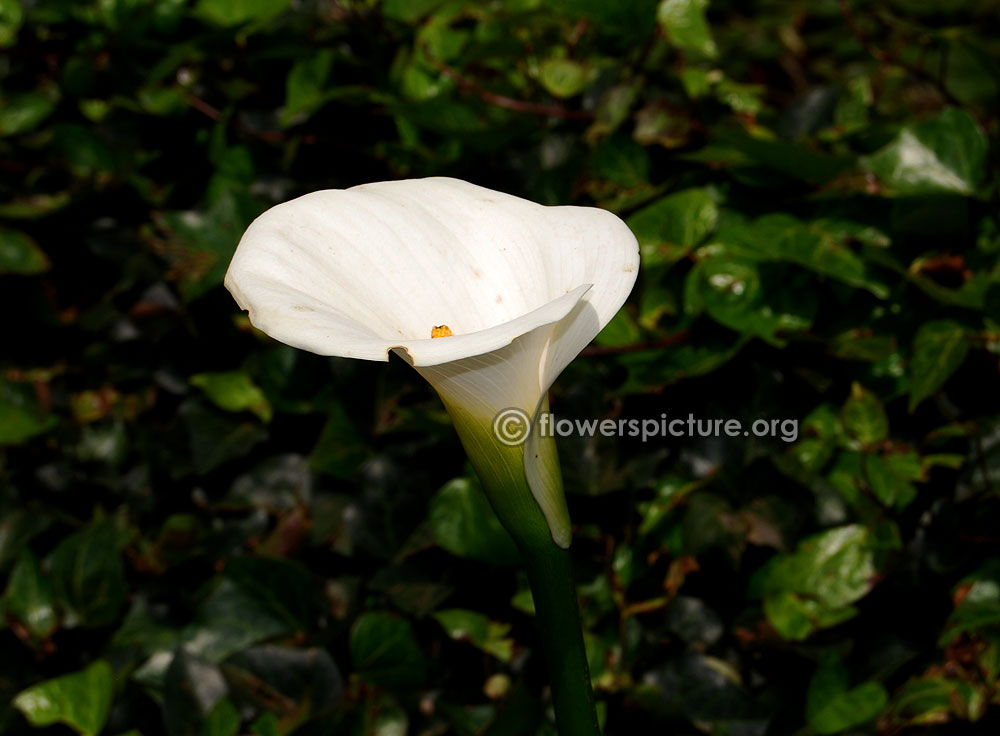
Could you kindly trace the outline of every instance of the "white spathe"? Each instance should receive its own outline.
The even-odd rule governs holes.
[[[318,354],[386,361],[390,352],[397,352],[430,381],[450,409],[464,443],[461,421],[491,422],[498,411],[514,406],[534,418],[554,379],[616,313],[634,286],[639,262],[638,243],[621,219],[602,209],[583,207],[548,207],[455,179],[429,178],[367,184],[344,190],[317,191],[269,209],[252,223],[239,243],[224,282],[253,325],[277,340]],[[560,483],[554,490],[534,461],[539,439],[536,431],[525,444],[525,474],[557,544],[569,544],[569,524]],[[431,329],[446,324],[454,336],[431,339]]]

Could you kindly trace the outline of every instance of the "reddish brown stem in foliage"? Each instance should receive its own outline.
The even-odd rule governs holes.
[[[277,143],[287,140],[285,133],[278,131],[253,130],[243,125],[238,119],[234,121],[236,129],[241,133],[249,137],[268,142]],[[217,108],[193,94],[188,94],[185,99],[189,105],[211,119],[217,122],[225,120],[225,115]],[[302,143],[311,144],[316,142],[315,136],[307,135],[300,138]]]
[[[921,68],[913,66],[904,62],[895,54],[874,45],[857,22],[847,0],[838,0],[842,14],[852,33],[872,57],[883,64],[889,64],[900,67],[919,79],[934,85],[949,104],[961,106],[961,102],[955,98],[947,88],[942,78],[938,79]]]
[[[211,105],[205,101],[192,94],[187,94],[186,100],[191,106],[213,120],[220,121],[223,116],[220,110]]]
[[[499,107],[517,112],[568,119],[588,119],[593,117],[592,112],[581,110],[572,110],[559,105],[550,105],[528,102],[515,99],[486,90],[473,80],[465,76],[444,62],[425,52],[428,60],[439,71],[457,84],[463,92],[472,92],[486,102]]]

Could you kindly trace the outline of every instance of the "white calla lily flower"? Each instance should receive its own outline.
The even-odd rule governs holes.
[[[274,207],[255,220],[241,239],[224,282],[254,326],[281,342],[319,354],[385,361],[395,351],[430,382],[442,399],[490,499],[505,525],[540,510],[553,540],[563,548],[570,544],[570,525],[552,438],[530,431],[522,445],[497,435],[514,429],[496,417],[505,410],[516,410],[526,422],[536,424],[550,387],[560,373],[617,312],[634,286],[639,260],[637,240],[617,216],[595,207],[544,206],[455,179],[430,178],[367,184],[344,190],[318,191]],[[527,487],[529,495],[510,490]]]

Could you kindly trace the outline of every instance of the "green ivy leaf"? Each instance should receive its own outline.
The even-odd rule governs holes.
[[[853,158],[836,156],[818,152],[803,144],[740,135],[722,138],[739,154],[753,162],[783,175],[795,181],[804,181],[811,184],[823,184],[831,180],[854,163]],[[726,84],[718,84],[715,89],[716,96],[740,112],[755,112],[754,108],[761,104],[756,99],[762,92],[761,88],[744,85],[737,85],[726,79]]]
[[[807,538],[801,542],[794,553],[777,555],[755,573],[751,580],[749,595],[764,597],[765,612],[776,629],[788,638],[795,640],[805,638],[814,629],[831,626],[853,616],[856,612],[850,605],[868,593],[875,581],[877,570],[875,565],[877,548],[886,543],[876,538],[876,534],[860,523],[833,528]]]
[[[596,343],[603,346],[616,346],[633,344],[638,342],[641,336],[641,332],[637,323],[626,310],[622,309],[616,313],[595,339]]]
[[[861,159],[861,165],[878,178],[891,194],[914,195],[949,193],[970,196],[976,195],[983,177],[988,147],[986,136],[969,113],[950,107],[933,120],[904,127],[893,142],[871,155]]]
[[[869,681],[850,690],[847,670],[838,656],[832,653],[823,657],[811,681],[807,695],[806,714],[810,726],[819,734],[835,734],[860,725],[878,716],[888,703],[888,693],[879,682]]]
[[[818,600],[789,591],[781,591],[764,596],[763,606],[764,612],[769,622],[781,636],[790,641],[802,641],[808,638],[814,631],[834,626],[855,616],[858,610],[850,606],[834,607],[827,606]]]
[[[51,524],[50,518],[44,513],[36,508],[22,508],[9,511],[5,510],[0,521],[0,573],[13,560],[17,558],[30,540],[48,528]]]
[[[101,627],[115,621],[125,602],[127,591],[124,568],[119,547],[119,532],[113,520],[105,519],[94,522],[84,529],[65,538],[50,555],[49,564],[56,598],[66,613],[64,626]]]
[[[281,125],[286,128],[298,119],[307,117],[318,110],[329,98],[330,88],[328,84],[334,58],[333,52],[328,49],[323,49],[308,57],[297,61],[293,66],[286,79],[286,89],[285,104],[281,114]]]
[[[704,188],[692,188],[672,193],[647,206],[627,219],[627,223],[639,241],[643,267],[647,268],[658,264],[675,262],[693,247],[702,242],[715,228],[719,218],[719,210],[712,192]]]
[[[37,436],[46,432],[56,424],[56,419],[52,416],[42,416],[31,407],[7,401],[0,395],[0,446],[7,445],[20,445]]]
[[[227,411],[236,412],[248,410],[257,415],[263,422],[271,421],[273,411],[270,403],[262,391],[245,372],[239,371],[224,372],[196,374],[190,378],[190,383],[202,389],[211,401],[217,406]]]
[[[703,375],[712,372],[736,356],[751,337],[743,334],[734,340],[727,336],[715,335],[710,337],[682,343],[665,351],[650,350],[624,355],[618,360],[628,371],[628,379],[618,392],[624,395],[632,393],[657,392],[665,386],[690,377]]]
[[[657,18],[671,43],[681,49],[692,52],[708,58],[716,58],[717,49],[705,16],[705,11],[708,6],[708,0],[662,0],[657,11]]]
[[[230,579],[224,578],[200,605],[191,624],[183,630],[181,637],[187,651],[209,662],[218,662],[233,654],[262,641],[293,632],[295,627],[249,592]]]
[[[650,162],[647,150],[632,139],[622,136],[611,136],[593,151],[590,161],[594,175],[626,188],[637,187],[648,181],[650,172]]]
[[[385,17],[408,24],[414,23],[429,14],[446,1],[444,0],[384,0],[380,6],[381,12]]]
[[[371,682],[393,688],[407,689],[418,686],[424,679],[426,671],[426,659],[417,642],[409,621],[390,614],[379,612],[363,613],[355,622],[350,632],[349,647],[355,667],[360,675]]]
[[[519,564],[520,556],[510,536],[500,524],[477,482],[467,478],[456,478],[443,486],[431,501],[429,512],[429,522],[437,543],[446,550],[460,557],[474,559],[493,565],[504,566]]]
[[[838,415],[830,405],[822,404],[811,411],[801,422],[801,438],[789,447],[788,454],[794,457],[800,466],[809,472],[817,472],[823,468],[832,457],[838,439],[842,433],[842,426]]]
[[[893,719],[903,724],[922,725],[951,721],[954,717],[971,720],[978,720],[984,713],[987,702],[975,684],[940,676],[910,679],[897,694],[891,706]]]
[[[266,712],[256,719],[251,726],[251,732],[256,736],[281,736],[282,733],[280,724],[276,715],[271,712]]]
[[[916,334],[913,345],[913,354],[909,365],[910,387],[909,411],[912,413],[922,401],[935,393],[962,364],[968,352],[969,342],[965,328],[958,323],[950,320],[936,320],[922,325]]]
[[[82,671],[45,681],[19,693],[14,699],[13,704],[33,726],[40,727],[60,723],[67,725],[82,736],[98,736],[107,721],[113,696],[113,673],[109,663],[98,660]]]
[[[55,110],[55,103],[46,95],[39,92],[28,92],[0,96],[0,137],[13,135],[30,131],[49,116]],[[2,23],[2,14],[4,10],[0,2],[0,23]]]
[[[548,92],[559,98],[570,98],[582,92],[591,81],[592,75],[590,68],[585,64],[571,59],[563,58],[550,58],[542,61],[539,68],[539,80]]]
[[[727,251],[765,261],[789,262],[856,287],[864,288],[879,298],[886,298],[889,294],[888,286],[873,273],[871,265],[851,248],[852,241],[884,242],[882,234],[854,223],[823,220],[806,223],[786,213],[771,213],[758,218],[751,223],[736,221],[721,227],[715,240],[724,245]]]
[[[620,32],[624,31],[642,37],[653,30],[655,19],[655,8],[656,0],[631,0],[627,2],[607,2],[607,0],[548,0],[543,4],[549,12],[560,13],[575,23],[579,18],[586,18],[599,27]],[[512,4],[513,0],[505,0],[505,4]],[[534,7],[528,0],[528,7]]]
[[[309,465],[313,470],[339,478],[347,479],[353,476],[361,464],[368,456],[369,450],[341,402],[335,401],[330,408],[327,420],[313,449],[309,459]]]
[[[77,177],[106,176],[116,171],[121,151],[113,149],[105,139],[92,128],[72,123],[59,123],[53,127],[54,142],[65,158],[70,171]]]
[[[185,424],[189,435],[189,458],[197,472],[204,474],[232,459],[244,456],[253,450],[254,446],[266,439],[267,435],[259,422],[248,419],[244,421],[237,416],[222,413],[198,401],[189,401],[182,405],[178,413]]]
[[[230,699],[225,697],[218,701],[202,722],[199,736],[237,736],[242,721],[239,712]]]
[[[297,725],[317,716],[332,712],[338,704],[342,695],[343,685],[340,673],[333,660],[324,648],[300,649],[275,645],[263,645],[237,653],[225,661],[221,668],[229,684],[231,696],[240,704],[252,703],[262,710],[272,706],[275,701],[282,699],[288,704],[282,709],[283,733],[291,733]]]
[[[43,573],[36,557],[28,550],[24,550],[11,574],[5,598],[6,613],[22,622],[36,639],[45,639],[55,631],[59,622],[51,581]]]
[[[188,302],[203,295],[210,289],[221,284],[241,234],[259,212],[259,207],[252,198],[223,185],[208,209],[165,213],[162,220],[179,246],[175,254],[174,273],[180,284],[180,292]],[[224,166],[231,155],[225,154],[219,164]],[[227,176],[223,179],[231,183],[231,177]]]
[[[881,402],[876,395],[855,381],[851,388],[850,396],[844,405],[841,414],[843,425],[847,432],[863,445],[871,445],[882,441],[888,437],[889,428],[888,419]]]
[[[218,667],[194,657],[186,650],[180,649],[174,655],[164,675],[162,687],[163,709],[163,720],[168,736],[208,736],[206,725],[218,704],[224,700],[226,693],[226,684]],[[212,725],[220,725],[218,720]]]
[[[19,0],[0,0],[0,48],[11,47],[16,41],[18,32],[23,21],[24,13],[23,9]]]
[[[916,498],[917,492],[915,488],[903,474],[897,471],[895,464],[899,462],[891,459],[896,456],[864,455],[864,470],[869,486],[874,494],[884,505],[889,506],[895,505],[899,509],[905,508]]]
[[[802,331],[809,328],[817,308],[816,295],[809,290],[803,277],[788,279],[775,268],[759,264],[750,259],[724,254],[713,255],[711,246],[705,246],[697,255],[705,255],[688,274],[685,283],[685,312],[692,317],[703,311],[721,324],[743,334],[758,336],[776,345],[784,344],[781,333]]]
[[[194,12],[199,17],[211,24],[228,27],[240,25],[252,22],[262,22],[273,18],[285,10],[292,0],[199,0]]]
[[[505,662],[509,662],[513,655],[514,640],[506,637],[511,627],[507,624],[490,621],[488,617],[480,613],[462,609],[449,609],[434,613],[434,617],[441,625],[451,638],[457,640],[467,640],[476,647]]]

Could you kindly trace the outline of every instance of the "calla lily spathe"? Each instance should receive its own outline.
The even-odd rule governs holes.
[[[570,526],[552,439],[531,431],[523,445],[513,448],[496,441],[492,421],[502,409],[516,408],[535,423],[556,377],[618,311],[634,285],[639,261],[637,240],[622,220],[605,210],[583,207],[548,207],[452,178],[430,178],[367,184],[344,190],[318,191],[274,207],[255,220],[241,239],[224,282],[254,326],[284,343],[319,354],[385,361],[393,351],[406,360],[430,382],[442,399],[495,508],[509,502],[502,487],[526,483],[554,541],[565,548],[570,542]],[[432,328],[447,324],[453,336],[431,338]]]

